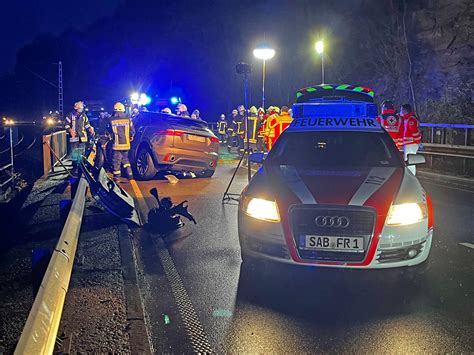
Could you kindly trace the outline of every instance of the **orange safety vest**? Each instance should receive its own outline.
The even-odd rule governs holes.
[[[267,147],[270,151],[276,141],[283,132],[291,123],[293,119],[288,113],[284,112],[280,116],[276,114],[270,116],[267,122],[266,130],[267,142]]]

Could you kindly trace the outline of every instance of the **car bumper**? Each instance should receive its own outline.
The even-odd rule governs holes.
[[[194,172],[210,170],[215,170],[218,159],[218,152],[195,151],[173,147],[155,147],[153,152],[154,154],[155,162],[159,162],[156,167],[159,170],[193,171]]]
[[[382,269],[413,266],[423,263],[429,256],[432,240],[433,230],[428,230],[426,220],[411,226],[397,227],[385,227],[378,242],[377,249],[372,259],[365,265],[352,263],[336,262],[338,263],[299,260],[295,260],[291,254],[280,223],[274,223],[256,220],[240,212],[239,217],[239,236],[242,254],[249,257],[296,265],[302,265],[318,267],[329,267],[363,269]],[[408,259],[408,252],[413,249],[417,251],[417,256]]]

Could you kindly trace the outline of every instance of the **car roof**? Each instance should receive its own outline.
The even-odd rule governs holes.
[[[373,90],[365,86],[360,86],[345,84],[321,84],[300,89],[296,93],[297,103],[312,102],[319,102],[324,100],[339,99],[343,98],[352,101],[359,101],[373,103],[375,94]]]

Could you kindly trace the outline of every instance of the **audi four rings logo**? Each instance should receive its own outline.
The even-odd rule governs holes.
[[[342,216],[318,216],[314,219],[317,226],[322,227],[345,228],[346,228],[350,225],[350,221],[348,217]]]

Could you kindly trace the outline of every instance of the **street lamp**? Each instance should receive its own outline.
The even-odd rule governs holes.
[[[258,47],[253,50],[253,54],[256,58],[261,60],[263,61],[262,76],[262,108],[265,109],[265,83],[266,65],[266,61],[274,57],[275,53],[275,50],[268,45],[259,45]]]
[[[324,46],[324,42],[320,40],[321,41],[317,41],[315,47],[317,53],[321,55],[321,72],[322,84],[324,84]]]

